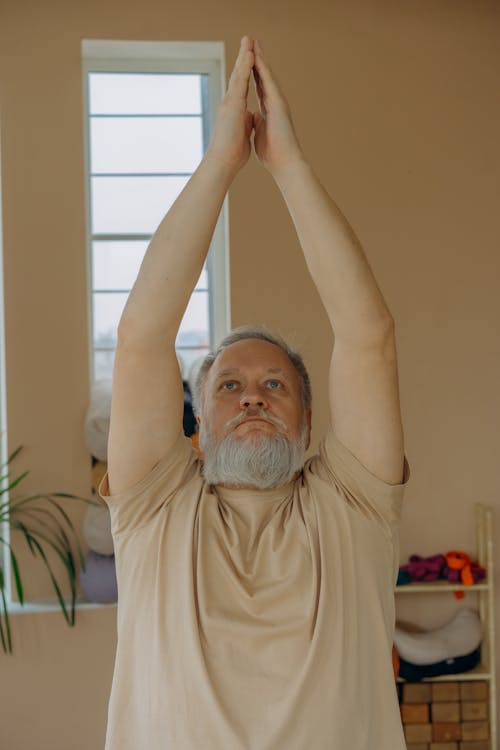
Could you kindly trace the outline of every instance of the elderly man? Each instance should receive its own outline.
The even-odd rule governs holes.
[[[404,457],[393,321],[354,232],[315,176],[297,141],[288,105],[256,41],[244,36],[206,155],[153,236],[120,322],[115,364],[107,472],[98,490],[111,511],[119,590],[117,650],[108,721],[106,750],[402,750],[405,746],[391,661],[394,620],[394,588],[398,567],[398,525],[408,469]],[[199,373],[195,399],[203,461],[182,432],[183,390],[175,352],[176,334],[204,261],[227,189],[252,152],[252,136],[255,155],[275,180],[291,213],[308,267],[336,335],[329,378],[331,423],[316,455],[304,462],[311,426],[311,387],[302,359],[278,337],[260,328],[236,329],[207,359]],[[253,72],[261,112],[247,111],[248,85]]]

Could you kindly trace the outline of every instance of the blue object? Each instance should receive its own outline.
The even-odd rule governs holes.
[[[480,663],[481,657],[481,647],[464,656],[454,658],[450,658],[434,664],[424,665],[415,665],[400,658],[400,666],[398,676],[410,682],[420,682],[422,679],[427,678],[450,674],[457,674],[471,670]]]

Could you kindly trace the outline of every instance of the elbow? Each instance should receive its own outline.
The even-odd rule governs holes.
[[[388,309],[384,308],[374,314],[372,309],[356,317],[350,318],[346,321],[330,320],[336,341],[342,341],[358,349],[387,352],[390,357],[391,351],[395,351],[396,332],[395,327],[395,321]]]
[[[365,335],[368,342],[378,346],[388,344],[395,340],[395,321],[389,310],[385,308],[372,317],[370,321],[365,328]]]
[[[396,358],[396,337],[395,320],[388,311],[380,316],[376,320],[372,320],[360,337],[360,343],[364,348],[381,353],[389,360]]]
[[[381,333],[384,338],[395,338],[395,321],[389,310],[387,310],[382,317],[380,323],[380,327]]]
[[[385,357],[390,360],[396,359],[396,330],[395,321],[391,314],[388,311],[382,322],[380,324],[379,337],[378,339],[380,347]]]

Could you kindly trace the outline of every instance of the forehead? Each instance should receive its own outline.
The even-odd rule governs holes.
[[[257,339],[245,339],[229,346],[218,355],[210,371],[210,380],[215,380],[219,375],[228,370],[238,370],[244,373],[248,373],[252,371],[263,371],[275,370],[276,375],[280,374],[299,386],[300,378],[293,364],[286,353],[280,347],[269,342]]]

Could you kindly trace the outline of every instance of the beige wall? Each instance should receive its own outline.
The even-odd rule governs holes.
[[[428,555],[457,548],[474,553],[473,504],[480,501],[500,510],[499,442],[499,254],[500,5],[484,0],[384,0],[346,3],[339,0],[229,3],[224,0],[86,2],[2,0],[0,52],[7,386],[9,446],[26,445],[20,468],[30,468],[24,491],[62,490],[89,495],[90,467],[82,433],[89,388],[80,39],[224,40],[230,67],[242,33],[258,35],[290,100],[305,152],[359,235],[397,321],[403,414],[413,476],[406,499],[401,530],[401,563],[412,553]],[[0,656],[0,747],[10,750],[97,750],[102,747],[115,643],[114,609],[80,612],[76,629],[69,630],[59,614],[17,616],[14,621],[15,656]],[[284,206],[268,175],[251,162],[230,191],[232,324],[260,320],[288,335],[302,348],[310,365],[315,393],[315,444],[325,424],[325,379],[332,339]],[[404,614],[428,627],[445,622],[457,604],[451,596],[407,605]],[[35,573],[28,594],[35,596],[44,587]]]

